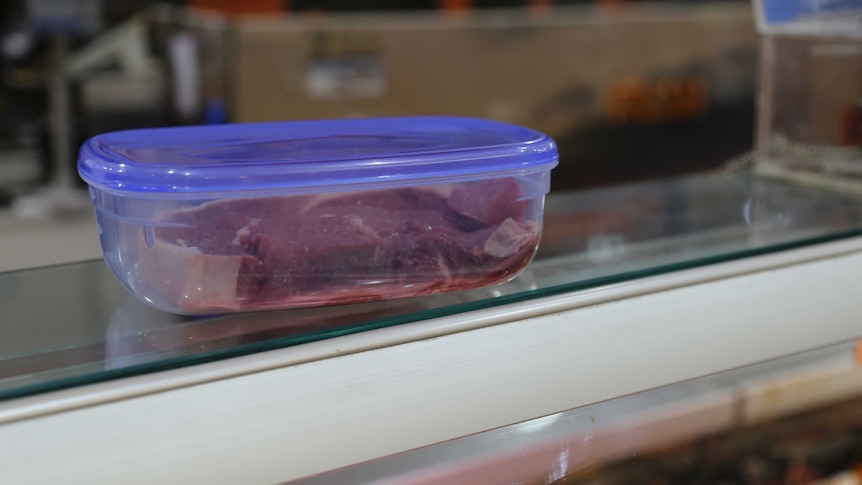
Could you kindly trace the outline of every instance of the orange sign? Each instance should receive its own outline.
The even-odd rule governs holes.
[[[606,97],[606,113],[609,120],[614,123],[660,123],[674,121],[683,121],[702,118],[707,112],[709,104],[708,84],[706,80],[697,78],[674,78],[650,80],[638,79],[622,81],[611,86]]]

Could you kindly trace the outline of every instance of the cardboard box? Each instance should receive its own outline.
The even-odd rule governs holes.
[[[746,150],[751,145],[757,38],[749,4],[721,3],[682,7],[643,4],[607,11],[584,7],[555,8],[543,16],[520,9],[481,11],[457,19],[434,13],[263,17],[235,19],[231,24],[232,64],[229,97],[233,121],[249,121],[427,114],[478,116],[512,122],[546,132],[565,145],[564,159],[580,166],[601,165],[631,157],[654,137],[659,143],[669,127],[689,126],[674,136],[692,138],[690,126],[701,126],[702,136],[716,138],[711,130],[724,137],[721,149],[704,151],[700,157],[713,163]],[[655,133],[625,145],[635,152],[620,153],[613,139]],[[729,119],[716,114],[729,105],[738,111]],[[595,151],[589,142],[596,137],[603,149]]]

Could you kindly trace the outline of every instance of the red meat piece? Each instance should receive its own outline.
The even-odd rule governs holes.
[[[527,208],[527,201],[523,200],[523,191],[515,178],[503,178],[475,182],[461,186],[454,189],[448,201],[448,206],[457,213],[489,225],[499,224],[508,218],[519,220],[524,216]]]
[[[163,287],[169,298],[185,312],[255,309],[357,302],[477,287],[502,281],[517,273],[531,258],[538,238],[536,225],[517,221],[526,211],[517,182],[499,184],[476,183],[469,185],[492,199],[477,212],[464,209],[473,196],[456,195],[465,188],[456,186],[451,190],[397,189],[345,194],[264,198],[220,201],[170,214],[155,231],[155,245],[142,249],[141,265],[146,267],[145,278]]]

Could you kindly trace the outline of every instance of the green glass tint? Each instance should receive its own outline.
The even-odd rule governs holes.
[[[537,258],[517,279],[497,287],[428,297],[356,305],[200,318],[178,317],[152,309],[128,295],[101,260],[0,274],[0,400],[238,356],[374,329],[552,295],[838,239],[862,234],[862,197],[759,179],[746,172],[710,174],[581,192],[551,194],[547,201],[543,240]]]

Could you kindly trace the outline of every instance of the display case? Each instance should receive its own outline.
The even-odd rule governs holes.
[[[738,425],[856,396],[859,384],[851,342],[862,335],[857,280],[862,271],[862,196],[760,177],[749,169],[735,169],[588,191],[551,193],[547,199],[543,239],[537,257],[517,279],[493,288],[382,302],[224,316],[178,317],[150,308],[125,292],[102,260],[0,273],[0,483],[284,483],[296,480],[325,483],[561,483],[596,475],[625,477],[623,453],[650,453],[694,439],[709,439]],[[774,387],[753,387],[762,376]]]
[[[761,35],[756,158],[758,172],[766,176],[835,189],[860,192],[860,167],[862,163],[862,20],[862,3],[855,1],[819,2],[758,0],[754,3]]]

